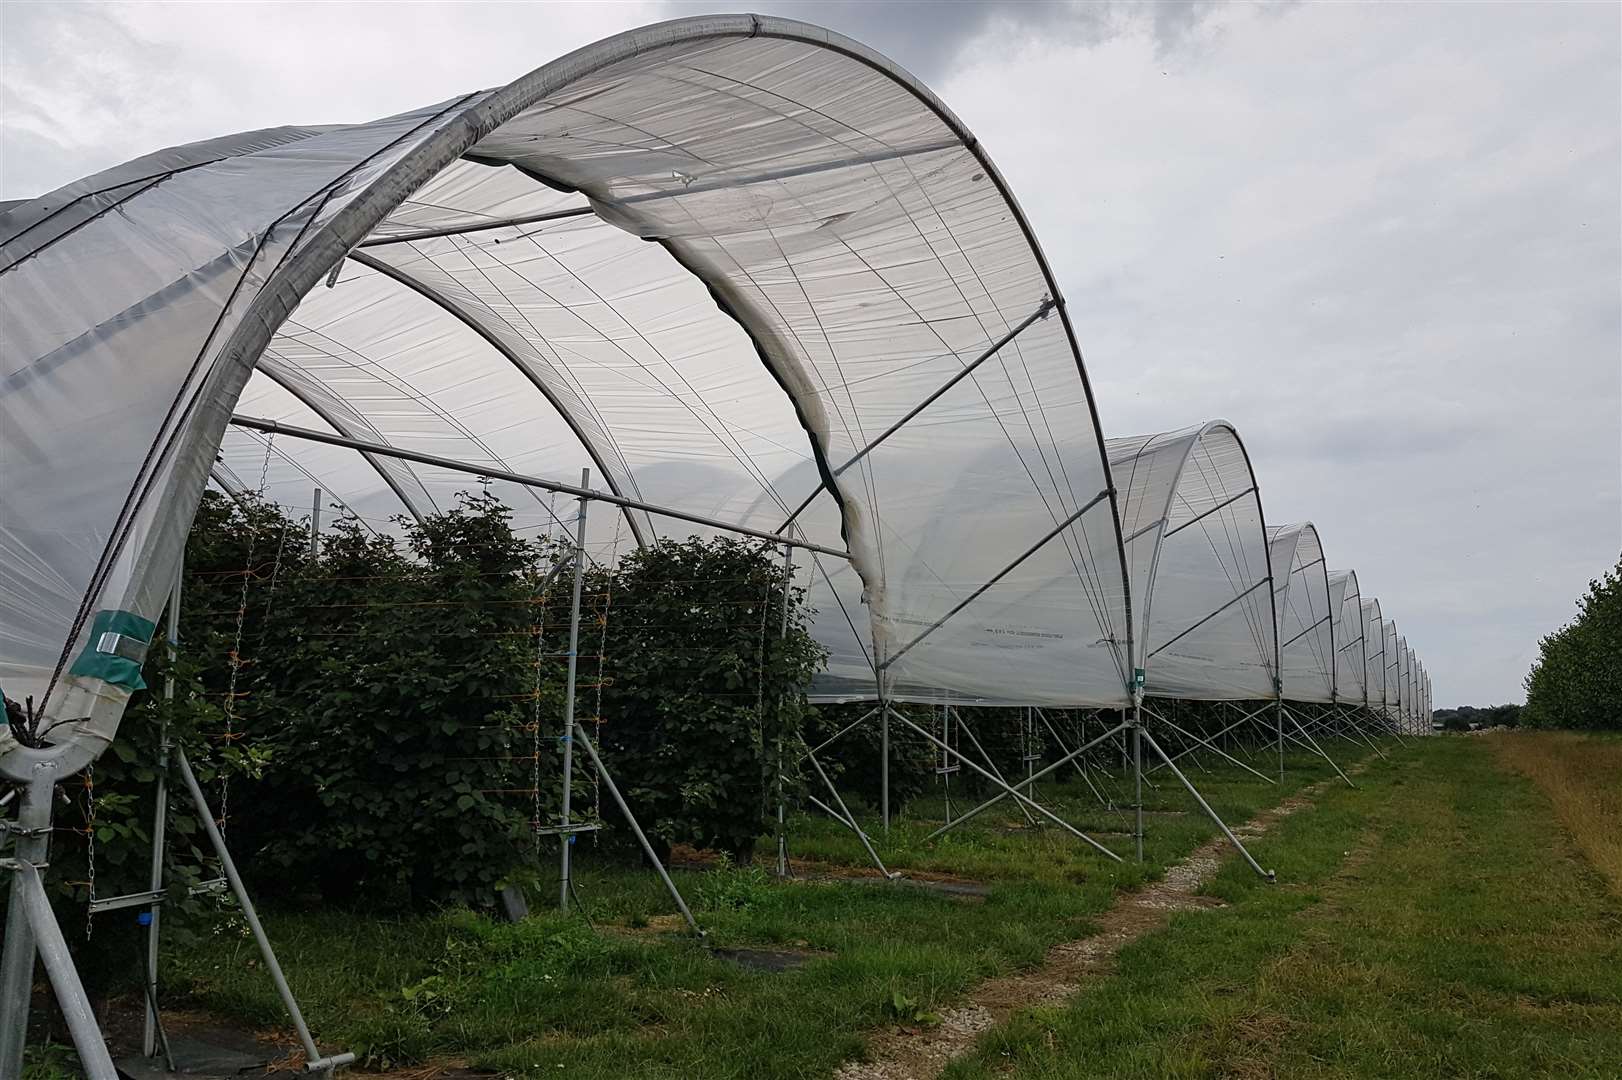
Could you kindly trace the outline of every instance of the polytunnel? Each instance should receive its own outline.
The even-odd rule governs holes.
[[[110,737],[171,584],[197,500],[208,479],[301,506],[312,484],[367,523],[442,509],[482,471],[525,528],[553,528],[559,508],[514,476],[573,481],[585,466],[622,507],[593,521],[592,545],[643,543],[706,519],[811,546],[828,599],[849,595],[820,613],[816,633],[840,658],[819,690],[836,697],[888,691],[1044,704],[1121,705],[1135,665],[1123,546],[1095,408],[1064,304],[1024,216],[972,134],[918,82],[862,45],[806,24],[755,16],[711,16],[656,25],[591,44],[507,85],[355,126],[271,128],[160,151],[10,209],[0,219],[0,273],[6,305],[0,378],[0,683],[99,745]],[[1162,517],[1166,533],[1132,549],[1159,582],[1138,624],[1165,693],[1270,695],[1274,644],[1259,501],[1232,429],[1205,428],[1180,437],[1190,479],[1161,489],[1134,520]],[[1195,548],[1216,548],[1221,581],[1193,579]]]
[[[1309,522],[1276,527],[1269,530],[1273,573],[1282,696],[1291,700],[1329,704],[1335,702],[1335,613],[1322,546],[1315,526]]]
[[[1338,702],[1354,705],[1367,705],[1365,641],[1365,621],[1362,614],[1362,600],[1355,570],[1329,572],[1328,578],[1331,609],[1335,612],[1334,623],[1335,652],[1333,661],[1335,697]]]
[[[1121,531],[1127,554],[1137,665],[1142,670],[1145,692],[1152,696],[1209,700],[1270,699],[1277,695],[1278,640],[1268,539],[1256,480],[1245,447],[1231,424],[1219,420],[1170,432],[1108,440],[1106,448],[1120,503]]]
[[[1414,706],[1413,653],[1403,637],[1399,642],[1399,663],[1398,702],[1399,712],[1407,726],[1411,726],[1415,711]]]
[[[1369,708],[1378,710],[1383,709],[1385,685],[1385,644],[1382,615],[1379,601],[1371,597],[1362,599],[1362,610],[1365,638],[1365,702]]]
[[[1394,621],[1388,620],[1382,624],[1383,654],[1384,671],[1383,676],[1383,705],[1385,714],[1395,722],[1400,714],[1400,687],[1402,642]]]

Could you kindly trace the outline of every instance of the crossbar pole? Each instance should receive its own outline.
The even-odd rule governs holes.
[[[963,367],[944,383],[863,447],[841,465],[831,470],[831,476],[836,478],[863,459],[876,448],[998,352],[1033,323],[1046,317],[1057,304],[1051,297],[1044,297],[1037,309],[995,341],[978,356]],[[785,521],[779,531],[786,530],[825,488],[826,483],[819,483]]]
[[[591,491],[566,483],[438,456],[296,426],[262,418],[235,415],[228,421],[231,425],[261,432],[325,444],[463,473],[594,500],[759,539],[786,544],[842,559],[850,559],[847,552],[791,537],[715,519],[606,492]]]
[[[879,665],[880,669],[886,669],[924,639],[962,610],[1060,534],[1073,525],[1086,513],[1110,495],[1110,488],[1100,492],[1081,507],[1058,524],[985,583],[977,588],[968,596]]]
[[[854,818],[838,791],[809,746],[801,735],[801,741],[806,750],[806,756],[829,791],[846,820],[858,837],[870,858],[887,878],[891,876],[870,841],[866,833],[857,826]]]
[[[1233,757],[1208,740],[1185,729],[1152,709],[1144,708],[1149,713],[1185,738],[1202,745],[1223,758],[1270,784],[1276,783],[1273,779]]]

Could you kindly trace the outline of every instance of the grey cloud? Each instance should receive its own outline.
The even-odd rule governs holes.
[[[1000,59],[1031,38],[1073,45],[1094,44],[1132,29],[1145,28],[1163,49],[1178,47],[1219,6],[1212,0],[1170,0],[1152,4],[1090,0],[967,0],[945,3],[913,2],[883,3],[870,0],[779,0],[755,6],[760,13],[797,19],[836,30],[879,51],[928,83],[948,73],[971,46],[979,59]],[[667,0],[672,15],[694,14],[701,6],[685,0]]]

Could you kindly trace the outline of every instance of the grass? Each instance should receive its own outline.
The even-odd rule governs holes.
[[[715,946],[790,949],[810,954],[805,966],[779,975],[746,970],[672,930],[669,901],[650,872],[603,864],[585,850],[579,889],[596,927],[545,912],[510,927],[462,912],[390,920],[341,912],[268,912],[267,925],[312,1026],[324,1045],[358,1050],[374,1068],[448,1057],[513,1074],[567,1074],[577,1078],[796,1078],[825,1075],[863,1051],[863,1032],[899,1021],[924,1022],[980,980],[1039,962],[1054,943],[1084,935],[1118,890],[1137,885],[1214,834],[1210,822],[1194,814],[1160,813],[1150,819],[1149,864],[1108,862],[1056,828],[1031,829],[1015,810],[1003,806],[932,842],[931,803],[922,799],[895,825],[882,853],[892,868],[954,872],[990,884],[983,901],[868,881],[811,879],[783,883],[752,867],[676,872]],[[169,1001],[270,1028],[286,1023],[247,937],[229,924],[168,958]],[[1293,757],[1286,785],[1273,786],[1233,769],[1197,777],[1205,795],[1235,822],[1332,773],[1321,763]],[[860,868],[866,860],[852,833],[826,818],[801,818],[791,830],[793,854],[823,863]],[[1100,838],[1123,852],[1132,844],[1125,818],[1101,808],[1089,791],[1073,783],[1042,785],[1043,801],[1108,834]],[[1155,811],[1193,811],[1193,805],[1169,775],[1157,772],[1145,800]]]
[[[1622,738],[1610,735],[1531,731],[1495,733],[1487,740],[1503,761],[1533,781],[1547,795],[1562,826],[1569,832],[1590,862],[1606,877],[1614,894],[1622,898]]]
[[[1540,788],[1504,768],[1489,739],[1431,739],[1362,773],[1359,790],[1329,787],[1311,810],[1292,816],[1255,845],[1259,859],[1278,868],[1282,886],[1261,886],[1230,859],[1209,890],[1230,903],[1224,910],[1176,916],[1168,928],[1125,947],[1114,972],[1062,1007],[1025,1010],[983,1037],[972,1054],[948,1067],[949,1080],[1021,1077],[1616,1077],[1622,1064],[1622,909]],[[1584,758],[1555,750],[1563,769],[1584,768]],[[1603,828],[1622,829],[1614,810]]]
[[[1615,800],[1620,740],[1536,735],[1427,739],[1367,765],[1354,791],[1335,781],[1251,847],[1282,883],[1267,887],[1231,858],[1207,889],[1228,907],[1183,915],[1123,948],[1115,968],[1063,1006],[1025,1009],[984,1035],[969,1055],[948,1067],[947,1080],[1092,1077],[1618,1077],[1622,1058],[1622,905],[1600,868],[1622,824]],[[752,866],[676,871],[714,946],[792,949],[809,957],[800,969],[774,975],[740,968],[680,934],[655,877],[582,850],[580,891],[595,925],[543,912],[512,926],[457,912],[396,919],[337,911],[267,911],[270,933],[323,1046],[360,1050],[372,1067],[455,1060],[516,1075],[704,1080],[824,1077],[863,1052],[864,1034],[896,1024],[925,1025],[983,979],[1038,963],[1054,943],[1086,934],[1120,889],[1135,886],[1213,834],[1165,772],[1148,791],[1151,865],[1109,863],[1056,829],[1033,830],[1006,805],[937,840],[926,839],[943,807],[920,799],[895,824],[882,852],[890,867],[967,876],[990,885],[984,901],[822,875],[782,883]],[[217,931],[167,951],[168,1002],[271,1030],[286,1021],[240,925],[223,920]],[[1232,823],[1245,819],[1331,771],[1296,757],[1282,789],[1231,768],[1192,776]],[[826,817],[796,820],[791,849],[818,870],[864,867],[865,856],[852,834]],[[1074,783],[1043,786],[1042,796],[1119,852],[1130,848],[1129,823]]]

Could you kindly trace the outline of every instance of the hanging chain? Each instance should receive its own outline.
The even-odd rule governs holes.
[[[96,814],[96,802],[93,764],[85,767],[83,785],[85,793],[84,812],[86,825],[85,830],[87,838],[87,884],[89,892],[89,899],[93,903],[96,897],[95,884]],[[94,922],[93,909],[87,909],[85,931],[86,942],[91,940]]]
[[[541,790],[541,704],[543,680],[544,644],[549,576],[543,575],[542,581],[547,585],[542,589],[538,598],[538,615],[535,627],[535,650],[533,668],[531,720],[528,725],[531,737],[532,809],[531,831],[535,857],[540,858],[543,821]]]
[[[218,823],[222,836],[226,833],[229,813],[230,771],[223,760],[238,736],[236,729],[236,704],[241,667],[245,666],[241,654],[251,581],[254,575],[254,562],[259,530],[250,518],[247,550],[235,623],[232,647],[229,654],[229,678],[224,703],[225,730],[222,739],[222,764],[220,771],[220,807]],[[265,439],[265,455],[256,492],[256,498],[262,502],[268,482],[268,472],[273,452],[275,433],[271,432]]]
[[[612,601],[612,585],[617,568],[617,556],[622,534],[623,514],[616,514],[613,542],[605,582],[598,621],[600,630],[597,659],[597,673],[594,691],[593,726],[595,744],[601,749],[603,720],[602,694],[605,677],[606,638]],[[595,768],[592,772],[594,817],[599,823],[602,819],[601,782],[598,772]]]

